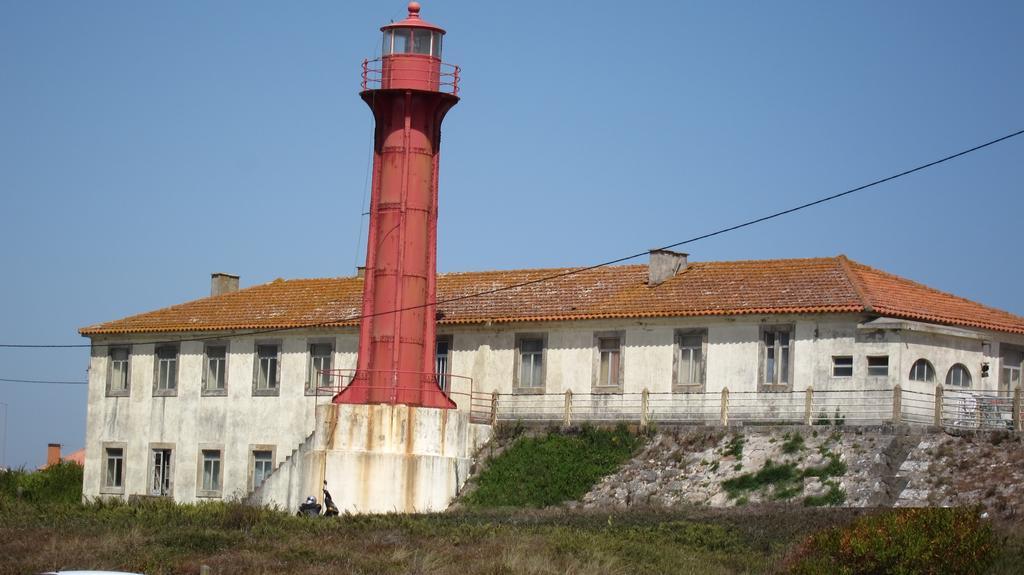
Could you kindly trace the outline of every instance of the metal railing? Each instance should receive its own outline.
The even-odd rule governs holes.
[[[444,396],[453,401],[460,410],[469,411],[471,421],[477,423],[492,423],[494,419],[494,410],[496,406],[493,395],[476,391],[472,377],[444,373],[445,387],[439,387]],[[440,379],[436,373],[395,370],[376,370],[332,369],[330,370],[320,370],[316,373],[321,379],[326,376],[331,384],[318,386],[315,391],[316,398],[315,403],[319,403],[320,397],[334,397],[348,387],[359,374],[385,373],[395,376],[402,374],[420,376],[422,380],[438,384]],[[422,388],[415,388],[391,386],[365,386],[365,390],[380,390],[390,392],[393,400],[397,392],[411,392],[422,391]]]
[[[807,389],[782,392],[739,391],[691,392],[573,393],[514,393],[482,392],[475,389],[473,378],[446,374],[448,385],[441,391],[463,411],[469,411],[470,422],[496,425],[500,422],[514,422],[569,425],[586,422],[599,423],[669,423],[719,425],[741,424],[856,425],[899,424],[923,425],[966,430],[1024,430],[1024,411],[1021,388],[1015,389],[1012,395],[999,395],[946,388],[938,384],[932,392],[903,389],[900,385],[890,389]],[[356,376],[356,369],[338,369],[318,373],[330,376],[333,384],[316,388],[317,397],[332,397],[346,388]],[[379,387],[369,389],[386,389],[390,391],[415,391],[420,388]],[[437,374],[417,372],[393,372],[414,373],[436,382]]]
[[[653,422],[723,425],[736,424],[864,425],[895,424],[933,425],[949,428],[1022,430],[1021,393],[1019,387],[1011,397],[945,389],[937,385],[934,393],[909,390],[896,386],[888,389],[808,389],[784,392],[730,391],[683,393],[658,392],[618,393],[493,393],[491,409],[493,423],[514,421],[568,425],[585,422],[603,423],[614,422],[640,423],[641,427]]]
[[[995,429],[1010,430],[1014,429],[1014,402],[1012,397],[984,394],[966,391],[946,389],[942,395],[941,412],[942,426],[957,429]]]
[[[405,57],[389,59],[385,70],[383,58],[365,59],[362,64],[361,87],[362,91],[386,88],[385,81],[401,85],[408,82],[425,82],[434,87],[436,91],[458,96],[461,71],[459,66],[443,62],[436,62],[436,66],[426,65],[418,59],[410,60]]]

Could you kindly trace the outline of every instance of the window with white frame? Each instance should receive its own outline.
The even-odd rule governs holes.
[[[203,384],[203,391],[213,393],[223,392],[226,390],[227,354],[227,346],[223,344],[208,344],[205,348],[205,360]]]
[[[888,376],[889,368],[889,356],[867,356],[867,375],[873,377],[884,377]]]
[[[598,369],[596,385],[601,388],[622,390],[622,336],[615,334],[597,335]]]
[[[258,488],[273,471],[273,451],[269,450],[259,449],[252,452],[253,457],[252,482],[252,489]]]
[[[333,364],[332,360],[334,349],[332,343],[314,343],[309,345],[309,364],[307,370],[307,376],[306,387],[307,391],[314,391],[319,387],[328,387],[331,383],[331,377],[330,372]]]
[[[104,461],[104,478],[103,487],[111,490],[122,491],[124,486],[124,447],[106,447],[104,450],[105,463]]]
[[[918,359],[912,366],[909,376],[910,381],[927,382],[935,382],[935,370],[932,364],[928,361],[924,359]]]
[[[545,345],[543,336],[526,335],[517,337],[518,361],[516,371],[516,387],[521,389],[540,390],[544,389],[544,349]]]
[[[832,377],[853,377],[853,356],[832,356]]]
[[[999,386],[1000,390],[1006,394],[1010,394],[1022,383],[1021,376],[1021,368],[1024,361],[1024,351],[1006,344],[1001,344],[1001,368]]]
[[[1020,364],[1015,365],[1005,364],[1003,366],[1002,380],[1001,385],[1007,390],[1012,391],[1021,384],[1021,368]]]
[[[682,391],[697,390],[705,384],[707,330],[686,330],[675,332],[675,356],[674,360],[675,368],[673,376],[675,387]]]
[[[110,347],[108,353],[108,374],[107,389],[108,393],[114,395],[123,394],[127,394],[129,390],[129,374],[130,348],[126,347]]]
[[[256,351],[255,379],[254,383],[256,392],[266,394],[276,394],[279,388],[280,366],[280,344],[257,344]]]
[[[437,335],[435,345],[435,373],[438,383],[442,390],[447,390],[450,388],[451,372],[450,362],[453,337],[450,335]]]
[[[972,382],[971,375],[967,367],[960,363],[953,365],[947,373],[946,381],[946,385],[957,387],[970,387]]]
[[[776,388],[784,388],[790,385],[792,365],[791,343],[792,339],[792,326],[767,326],[762,328],[761,346],[762,352],[761,370],[762,378],[762,386],[769,389]]]
[[[177,345],[164,345],[156,348],[156,359],[155,388],[158,393],[162,393],[173,394],[177,388],[177,376],[178,354],[179,349]]]
[[[150,495],[159,496],[168,496],[172,494],[173,484],[173,448],[160,446],[151,449],[150,470],[150,487],[149,491]]]
[[[200,493],[204,495],[219,495],[222,489],[222,452],[218,449],[201,449],[201,474]]]

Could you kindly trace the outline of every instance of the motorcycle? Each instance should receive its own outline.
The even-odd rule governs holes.
[[[316,517],[321,516],[321,510],[323,510],[323,517],[333,517],[339,515],[339,510],[334,503],[330,493],[327,489],[327,483],[325,480],[323,490],[324,503],[322,507],[317,501],[316,496],[309,496],[299,507],[297,516]]]

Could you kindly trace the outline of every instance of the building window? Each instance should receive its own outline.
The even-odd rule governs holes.
[[[519,335],[517,339],[518,360],[515,373],[514,388],[525,391],[544,391],[544,361],[545,339],[544,335]]]
[[[151,449],[150,482],[149,493],[154,496],[168,496],[172,494],[173,483],[172,479],[173,467],[173,449],[164,447],[159,447]]]
[[[707,330],[694,331],[688,330],[676,332],[674,340],[676,350],[674,359],[675,367],[673,375],[674,381],[674,388],[678,391],[699,391],[705,385]]]
[[[867,356],[867,375],[870,376],[884,377],[888,376],[889,364],[889,356]]]
[[[450,335],[438,335],[436,338],[435,351],[435,372],[440,388],[446,391],[450,389],[451,357],[451,353],[453,337]]]
[[[105,447],[104,452],[105,458],[103,487],[108,490],[119,492],[123,492],[124,482],[124,447]]]
[[[277,395],[279,387],[280,367],[280,346],[276,344],[258,344],[256,348],[256,359],[254,384],[256,393],[264,395]]]
[[[309,361],[306,385],[307,392],[315,392],[318,387],[329,387],[331,384],[331,376],[330,371],[332,367],[333,345],[329,343],[315,343],[309,345]]]
[[[199,495],[208,496],[219,496],[222,489],[222,452],[218,449],[201,449],[201,478]]]
[[[853,377],[853,356],[832,356],[832,377]]]
[[[762,351],[761,372],[762,376],[761,381],[764,390],[777,390],[789,387],[792,373],[791,340],[792,326],[762,327],[761,347]]]
[[[222,395],[226,392],[227,352],[227,346],[222,344],[208,344],[205,349],[205,363],[203,377],[203,393],[209,395]]]
[[[1000,390],[1005,394],[1009,394],[1021,384],[1021,368],[1024,361],[1024,352],[1020,349],[1004,343],[1000,345],[1001,353],[1001,368],[999,386]]]
[[[970,387],[972,382],[971,376],[969,370],[962,364],[957,363],[951,367],[947,374],[946,381],[946,385],[958,387]]]
[[[264,450],[253,450],[252,486],[250,488],[254,490],[260,486],[273,471],[274,455],[272,450]]]
[[[111,347],[108,353],[108,372],[107,389],[108,395],[127,395],[129,391],[129,373],[130,351],[129,347]]]
[[[1001,377],[1001,385],[1004,391],[1011,392],[1021,384],[1021,369],[1020,365],[1010,365],[1004,364]]]
[[[919,359],[912,366],[909,377],[911,381],[928,382],[935,382],[935,370],[931,363],[924,359]]]
[[[622,337],[614,335],[597,337],[598,364],[598,376],[597,385],[601,388],[622,390],[622,364],[621,353]]]
[[[161,346],[156,348],[156,362],[155,387],[157,394],[166,395],[172,395],[176,393],[177,387],[177,379],[178,345],[169,346]]]

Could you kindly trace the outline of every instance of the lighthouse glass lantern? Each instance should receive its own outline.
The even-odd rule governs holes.
[[[381,89],[414,89],[435,91],[439,89],[441,80],[441,61],[442,41],[445,31],[439,27],[422,20],[419,15],[420,6],[415,2],[411,2],[408,17],[402,21],[385,26],[381,28],[383,35],[381,63]]]

